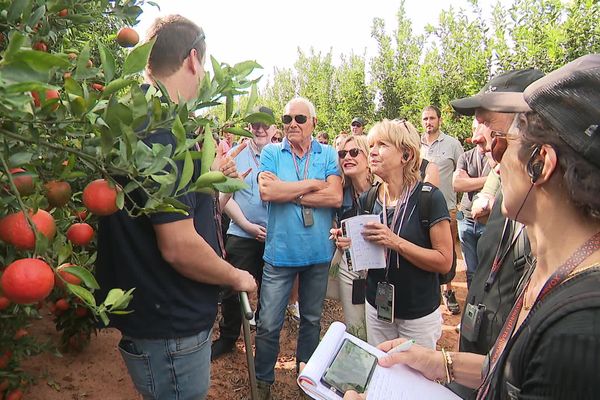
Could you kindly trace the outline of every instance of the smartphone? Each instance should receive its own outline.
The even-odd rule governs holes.
[[[321,383],[341,398],[349,390],[353,390],[359,393],[364,393],[368,386],[369,382],[377,364],[377,357],[350,340],[346,338],[339,349],[330,365],[329,365],[321,379]]]
[[[376,293],[375,304],[376,302],[377,316],[378,320],[389,323],[394,323],[394,313],[395,291],[394,285],[390,284],[386,282],[379,282],[377,286]]]

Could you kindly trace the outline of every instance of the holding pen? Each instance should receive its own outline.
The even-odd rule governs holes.
[[[387,353],[389,355],[394,353],[406,351],[410,349],[415,342],[415,340],[414,339],[410,339],[395,347],[389,350]]]

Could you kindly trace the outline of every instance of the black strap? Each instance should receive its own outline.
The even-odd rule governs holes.
[[[377,182],[371,186],[367,193],[363,209],[363,212],[370,214],[374,213],[373,212],[374,207],[379,187],[380,187],[381,183],[382,182]]]
[[[424,182],[425,179],[426,173],[426,171],[429,161],[426,159],[422,159],[420,166],[420,170],[421,178]]]

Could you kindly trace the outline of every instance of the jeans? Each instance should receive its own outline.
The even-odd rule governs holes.
[[[299,299],[300,325],[296,350],[296,362],[307,362],[319,343],[320,335],[320,320],[327,287],[329,263],[318,264],[302,267],[274,267],[266,262],[263,269],[263,276],[260,300],[261,309],[260,318],[257,322],[255,367],[257,379],[269,383],[273,383],[275,379],[274,369],[280,349],[279,344],[280,334],[284,321],[286,308],[295,277],[299,275]]]
[[[467,269],[466,274],[468,287],[469,287],[476,270],[478,264],[477,249],[477,244],[485,229],[485,224],[480,223],[470,218],[465,218],[458,221],[458,232],[464,259]]]
[[[141,339],[129,337],[124,335],[118,345],[119,349],[135,387],[145,400],[196,400],[205,398],[209,389],[210,377],[211,328],[193,336],[171,339]]]
[[[254,239],[246,238],[233,235],[229,235],[227,239],[226,246],[227,261],[237,268],[250,272],[260,285],[262,274],[264,247],[264,242],[260,242]],[[238,292],[230,291],[222,298],[221,310],[222,318],[220,322],[220,338],[235,341],[239,336],[242,323],[242,319]],[[255,318],[259,319],[260,304],[256,311]],[[260,286],[258,294],[260,299]]]

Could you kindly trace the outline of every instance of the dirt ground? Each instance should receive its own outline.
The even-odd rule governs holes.
[[[32,400],[130,400],[139,398],[128,375],[122,360],[116,348],[120,336],[118,332],[112,329],[100,331],[97,337],[93,337],[90,345],[81,353],[76,355],[66,354],[60,357],[52,354],[44,354],[30,358],[22,367],[36,378],[36,384],[27,391],[25,399]],[[250,395],[243,338],[237,341],[237,352],[226,355],[212,363],[211,372],[212,379],[208,399],[228,400],[249,399]],[[281,336],[281,352],[276,368],[276,382],[273,388],[274,398],[281,400],[304,399],[295,381],[295,347],[298,328],[293,321],[287,318]],[[444,322],[443,336],[437,344],[448,349],[456,349],[457,335],[454,328],[460,321],[460,315],[456,316],[447,313],[442,306]],[[49,317],[36,321],[30,330],[42,340],[48,339],[58,344],[58,336]],[[333,321],[342,319],[341,307],[337,301],[326,300],[322,322],[322,336]],[[462,307],[466,294],[466,287],[463,263],[459,260],[457,276],[453,283]],[[215,324],[215,331],[219,330]]]

